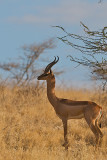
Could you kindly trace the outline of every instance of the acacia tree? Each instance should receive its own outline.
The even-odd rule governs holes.
[[[54,42],[54,41],[55,40],[51,39],[49,40],[37,45],[38,44],[28,45],[24,45],[22,48],[24,52],[18,59],[12,62],[3,63],[2,65],[0,62],[0,69],[4,71],[10,73],[7,75],[10,75],[6,79],[10,80],[14,80],[15,84],[20,85],[27,85],[32,82],[32,81],[36,79],[38,70],[37,64],[37,60],[41,54],[43,54],[45,50],[54,48],[55,47]]]
[[[64,43],[71,46],[72,47],[76,49],[82,53],[81,56],[78,54],[75,55],[75,57],[71,55],[69,55],[71,61],[75,62],[79,65],[81,64],[85,66],[87,66],[91,69],[92,77],[93,78],[98,80],[102,80],[104,88],[105,88],[107,81],[107,27],[105,27],[99,31],[92,31],[85,25],[81,22],[81,24],[84,29],[85,34],[84,36],[67,32],[63,27],[59,26],[54,26],[56,27],[63,31],[64,35],[64,36],[57,38],[60,40]],[[80,57],[82,58],[79,58]]]

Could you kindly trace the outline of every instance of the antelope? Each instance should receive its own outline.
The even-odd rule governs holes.
[[[68,149],[68,145],[67,130],[67,121],[70,119],[79,119],[84,118],[92,131],[94,134],[96,138],[96,146],[99,142],[99,141],[103,136],[103,135],[99,127],[99,123],[98,122],[102,116],[102,107],[101,107],[95,103],[90,101],[77,101],[66,99],[56,97],[55,92],[55,77],[51,69],[53,65],[54,66],[59,60],[59,58],[57,55],[57,58],[55,57],[54,61],[53,61],[47,65],[45,69],[43,74],[41,74],[38,78],[38,80],[46,80],[47,82],[47,96],[49,101],[53,107],[58,117],[62,120],[64,132],[64,142],[63,147],[64,145],[65,149]]]

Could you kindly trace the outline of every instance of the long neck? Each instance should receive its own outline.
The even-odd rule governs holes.
[[[47,81],[47,96],[49,101],[54,108],[56,107],[57,99],[56,95],[55,94],[55,79],[54,75],[49,79]]]

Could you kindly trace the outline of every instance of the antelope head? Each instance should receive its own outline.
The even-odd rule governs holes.
[[[46,80],[52,77],[53,75],[53,71],[52,73],[51,67],[56,64],[59,60],[59,59],[58,55],[57,58],[55,57],[54,61],[53,61],[47,65],[45,69],[43,74],[41,74],[38,78],[38,80]]]

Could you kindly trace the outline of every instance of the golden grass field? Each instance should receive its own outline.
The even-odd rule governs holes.
[[[96,151],[94,145],[95,143],[95,139],[93,134],[86,123],[84,119],[78,120],[69,120],[68,125],[68,137],[70,146],[67,152],[62,145],[64,143],[63,136],[63,128],[61,120],[57,117],[52,107],[49,103],[46,94],[46,89],[41,87],[29,87],[23,88],[17,87],[11,88],[3,86],[0,86],[0,160],[106,160],[107,158],[107,98],[107,93],[104,93],[97,89],[93,89],[93,91],[82,89],[77,90],[72,88],[68,90],[58,89],[56,90],[56,94],[58,97],[69,98],[75,100],[89,100],[93,101],[97,103],[103,107],[102,130],[104,136],[102,144]]]

